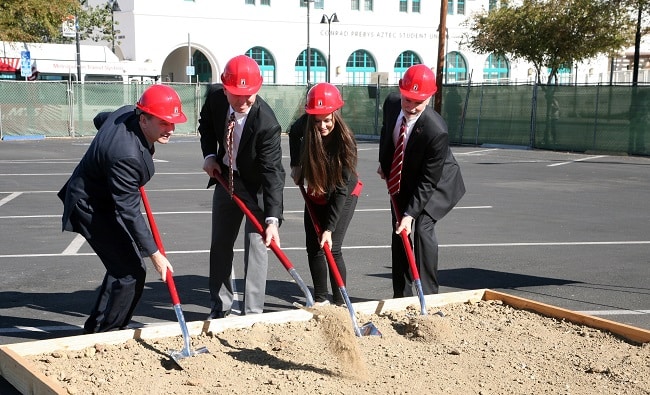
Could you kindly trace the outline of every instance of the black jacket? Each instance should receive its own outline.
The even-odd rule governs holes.
[[[457,203],[465,193],[465,187],[459,166],[449,147],[447,127],[442,117],[429,106],[427,106],[414,125],[405,148],[400,191],[395,199],[402,212],[417,217],[424,209],[436,222],[445,216]],[[401,110],[401,95],[394,92],[387,96],[383,108],[383,122],[380,136],[379,161],[385,177],[389,174],[393,155],[395,149],[392,134]]]
[[[278,122],[273,111],[261,97],[257,96],[256,100],[250,109],[243,130],[236,158],[238,171],[241,178],[252,197],[256,196],[259,192],[263,192],[264,216],[282,219],[283,201],[283,191],[285,180],[285,173],[282,163],[281,138],[281,127]],[[201,110],[198,129],[200,137],[203,159],[211,154],[216,155],[218,163],[222,164],[225,153],[224,141],[227,116],[229,105],[223,89],[220,85],[213,85],[208,92],[203,106]],[[212,178],[208,182],[208,187],[218,182]]]
[[[152,235],[141,213],[141,196],[139,188],[147,183],[154,174],[153,151],[140,128],[134,106],[125,106],[112,113],[102,113],[95,118],[95,125],[100,126],[99,130],[82,159],[58,194],[64,205],[64,210],[62,220],[63,230],[78,232],[88,239],[92,237],[78,221],[83,220],[102,221],[116,218],[132,238],[144,256],[149,256],[158,250]],[[84,215],[72,216],[74,209],[83,211]]]

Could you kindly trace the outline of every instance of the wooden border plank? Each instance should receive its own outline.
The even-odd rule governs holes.
[[[53,395],[67,395],[68,393],[58,382],[46,376],[35,366],[16,352],[5,346],[0,346],[0,374],[18,390],[22,394]]]
[[[542,315],[554,318],[564,319],[573,323],[607,331],[624,338],[637,343],[645,343],[650,342],[650,331],[624,324],[584,314],[519,297],[487,289],[484,295],[484,300],[500,300],[513,307],[538,313]]]

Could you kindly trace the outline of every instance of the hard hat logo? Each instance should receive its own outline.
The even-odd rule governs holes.
[[[323,107],[323,100],[321,99],[319,99],[317,105],[317,107]]]
[[[240,82],[240,87],[245,87],[246,85],[246,79],[241,79]]]
[[[418,84],[414,84],[411,90],[415,92],[417,92],[419,90],[419,86]]]

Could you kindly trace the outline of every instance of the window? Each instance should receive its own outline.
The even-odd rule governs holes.
[[[454,51],[447,54],[445,61],[445,68],[444,83],[455,83],[460,82],[467,81],[467,63],[465,59],[459,52]]]
[[[245,4],[250,5],[255,5],[255,0],[245,0]]]
[[[407,50],[401,53],[396,60],[394,64],[395,80],[395,84],[399,83],[399,79],[403,77],[403,75],[408,68],[413,65],[422,63],[420,57],[412,51]]]
[[[346,63],[347,83],[351,85],[366,85],[371,83],[371,74],[376,71],[376,63],[372,56],[366,50],[358,50],[351,54]]]
[[[310,83],[326,82],[327,74],[327,61],[325,56],[320,51],[310,48],[311,61],[310,64]],[[295,65],[295,77],[296,84],[303,85],[307,85],[307,70],[306,63],[307,51],[305,48],[301,53],[296,60]]]
[[[483,72],[483,77],[485,81],[490,82],[498,82],[501,80],[507,80],[509,77],[509,65],[506,59],[502,56],[497,56],[493,54],[488,56],[485,62]]]
[[[354,10],[359,11],[360,9],[360,0],[351,0],[351,10]]]
[[[246,55],[254,59],[258,64],[260,68],[264,83],[275,83],[275,62],[271,54],[261,47],[253,47],[245,52],[245,56]]]
[[[421,8],[420,7],[420,0],[412,0],[412,12],[415,13],[420,13]]]
[[[195,68],[195,73],[197,77],[200,82],[210,82],[212,77],[212,69],[209,61],[202,52],[197,50],[194,53],[192,57],[192,63]]]
[[[504,8],[507,7],[508,3],[508,1],[506,0],[489,0],[489,7],[488,9],[489,11],[500,8]]]
[[[454,0],[447,0],[447,15],[454,15]]]
[[[399,12],[404,12],[405,14],[408,10],[408,1],[406,0],[400,0],[399,3]]]
[[[271,5],[270,2],[272,0],[260,0],[260,5],[266,6],[270,6]]]
[[[456,13],[459,15],[465,15],[465,0],[457,0],[457,8]]]
[[[300,2],[300,7],[307,7],[307,3],[314,3],[313,8],[318,9],[324,9],[324,0],[299,0]]]
[[[373,0],[365,0],[364,3],[364,10],[367,11],[373,11]]]
[[[572,75],[573,71],[571,65],[571,64],[562,63],[558,68],[557,73],[555,77],[558,84],[571,84]],[[547,73],[550,74],[552,70],[551,68],[547,68]]]

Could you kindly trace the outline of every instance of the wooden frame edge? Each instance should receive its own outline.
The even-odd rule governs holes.
[[[484,300],[500,300],[513,307],[525,310],[529,310],[553,318],[564,319],[573,323],[607,331],[633,342],[641,344],[650,342],[650,331],[624,324],[580,313],[527,299],[488,289],[484,294]]]

